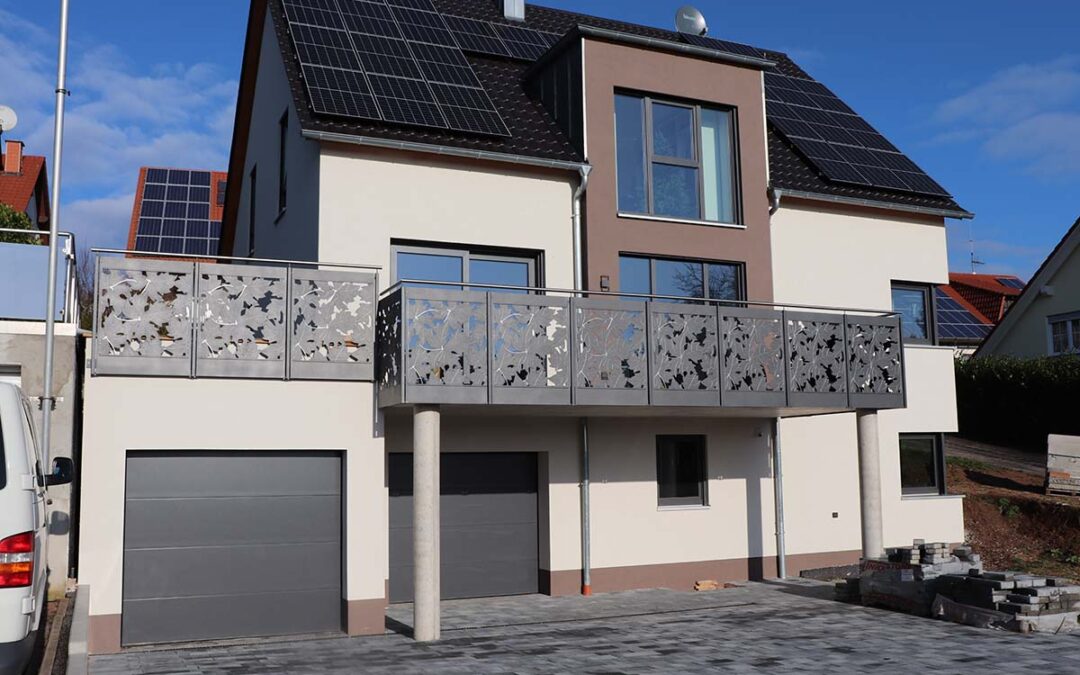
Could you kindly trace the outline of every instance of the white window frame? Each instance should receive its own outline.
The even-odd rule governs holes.
[[[1069,313],[1047,316],[1047,324],[1046,328],[1047,336],[1047,353],[1051,356],[1056,356],[1072,354],[1080,354],[1080,343],[1074,338],[1077,332],[1080,332],[1080,311]],[[1066,338],[1067,346],[1064,352],[1055,351],[1053,336],[1053,325],[1064,322],[1066,331]],[[1073,324],[1077,324],[1078,327],[1074,328]]]

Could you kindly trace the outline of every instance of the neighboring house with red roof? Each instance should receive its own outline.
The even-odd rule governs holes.
[[[1000,322],[1009,308],[1021,294],[1025,286],[1025,282],[1014,275],[1005,275],[965,273],[950,272],[950,286],[979,312],[994,325]]]
[[[135,251],[195,255],[217,255],[228,173],[217,171],[168,168],[143,167],[140,169],[130,225],[127,249]]]
[[[23,142],[9,139],[5,144],[4,152],[0,157],[0,202],[7,205],[20,212],[26,213],[35,227],[45,230],[49,228],[50,216],[48,185],[45,157],[23,155]]]
[[[1077,220],[1068,231],[1013,303],[1012,309],[1002,319],[977,351],[975,356],[1008,355],[1028,358],[1032,357],[1080,354],[1080,220]]]

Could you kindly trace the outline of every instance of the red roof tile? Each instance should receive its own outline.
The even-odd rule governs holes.
[[[0,203],[6,204],[19,212],[24,212],[28,209],[31,199],[40,181],[43,193],[39,198],[47,205],[47,183],[45,177],[45,158],[41,156],[24,156],[22,162],[22,171],[17,174],[5,173],[0,170]],[[42,216],[48,222],[48,211],[47,206]],[[4,155],[0,155],[0,166],[3,165]]]
[[[1018,277],[1011,275],[1001,275],[958,273],[950,273],[950,286],[969,303],[994,324],[999,322],[1010,305],[1022,293],[1022,288],[1018,288],[1001,283],[1000,279],[1010,279],[1021,281]]]

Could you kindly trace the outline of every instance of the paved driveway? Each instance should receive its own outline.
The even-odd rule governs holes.
[[[91,659],[91,672],[99,675],[139,673],[318,673],[703,673],[707,672],[854,673],[1080,673],[1080,641],[1075,635],[1031,636],[994,632],[829,601],[830,587],[806,583],[751,583],[739,588],[703,593],[681,593],[657,590],[563,598],[538,596],[445,602],[442,642],[420,645],[405,636],[412,615],[409,605],[392,606],[388,625],[400,632],[376,637],[260,641],[152,651],[134,651]]]

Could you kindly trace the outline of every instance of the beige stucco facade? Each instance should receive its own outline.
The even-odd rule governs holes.
[[[374,600],[381,606],[385,593],[386,522],[381,431],[376,426],[372,384],[365,383],[105,377],[90,377],[86,380],[81,488],[82,521],[79,584],[89,586],[90,638],[92,651],[111,651],[119,648],[123,584],[125,460],[129,453],[153,450],[304,450],[341,452],[344,466],[344,523],[343,600],[350,603]]]
[[[345,145],[325,145],[320,159],[319,260],[382,265],[384,281],[391,272],[390,248],[392,240],[523,249],[543,253],[544,281],[549,287],[566,288],[573,286],[572,197],[577,174],[561,172],[408,153],[399,153]]]
[[[900,281],[936,284],[948,282],[946,231],[941,218],[842,207],[806,201],[786,200],[771,221],[776,301],[885,311],[891,308],[891,282]],[[962,496],[905,497],[901,495],[898,433],[957,431],[952,348],[912,345],[905,347],[906,408],[879,412],[884,534],[885,546],[910,545],[912,538],[952,542],[964,541]],[[854,413],[782,421],[788,537],[793,551],[815,539],[824,525],[815,500],[826,498],[855,511],[856,519],[844,536],[856,545],[859,541],[857,452]],[[823,466],[847,476],[834,490],[819,487]],[[806,462],[813,465],[790,467],[790,462]]]

